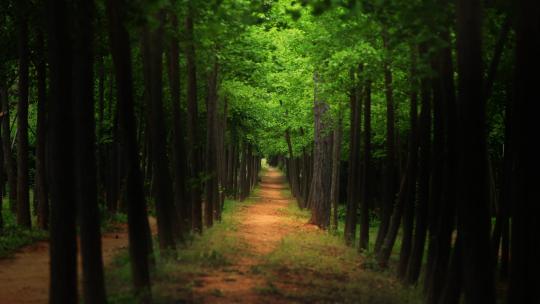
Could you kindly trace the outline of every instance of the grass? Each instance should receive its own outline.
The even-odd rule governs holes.
[[[16,222],[16,214],[12,213],[9,207],[9,202],[8,198],[4,198],[2,206],[2,213],[4,222],[4,226],[3,230],[0,230],[0,258],[10,257],[19,249],[23,247],[34,243],[38,241],[47,240],[48,238],[48,232],[37,228],[37,219],[34,215],[33,206],[31,203],[32,224],[32,228],[30,229],[19,227]],[[127,223],[127,216],[122,213],[112,213],[108,212],[103,208],[101,208],[101,229],[102,233],[114,231],[120,228],[118,224],[123,224]],[[33,192],[30,190],[30,201],[33,202]]]
[[[257,271],[266,277],[267,285],[257,289],[259,293],[277,295],[292,301],[308,302],[369,303],[419,303],[421,298],[417,289],[406,289],[387,272],[374,271],[370,270],[368,258],[359,254],[356,249],[346,246],[340,234],[325,232],[318,229],[306,229],[297,231],[285,237],[277,248],[267,256],[262,264],[257,266]],[[309,218],[309,213],[298,208],[295,203],[291,203],[283,211],[292,219],[299,219],[305,221]]]
[[[0,232],[0,258],[10,257],[20,248],[38,241],[48,239],[48,233],[42,230],[33,228],[32,229],[28,229],[17,226],[16,221],[16,215],[9,210],[9,201],[5,199],[2,205],[3,210],[2,211],[4,223],[4,228]],[[35,221],[32,226],[35,227]]]
[[[218,268],[225,268],[230,265],[232,260],[236,260],[246,254],[246,245],[233,234],[238,228],[238,212],[252,202],[248,199],[244,202],[226,200],[221,222],[216,223],[212,228],[205,230],[203,234],[190,235],[186,244],[180,247],[176,256],[172,258],[161,258],[157,256],[157,264],[152,273],[153,303],[175,303],[175,301],[191,301],[191,294],[192,288],[201,284],[199,278],[210,270]],[[126,251],[115,259],[113,263],[106,271],[106,276],[110,303],[133,303],[134,299],[132,295],[131,282],[131,275],[128,252]],[[220,297],[220,290],[215,290],[212,295]],[[159,250],[155,247],[155,251],[159,254]]]

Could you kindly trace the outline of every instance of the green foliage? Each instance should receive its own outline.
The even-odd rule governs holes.
[[[15,214],[11,213],[8,207],[7,200],[5,200],[3,205],[4,207],[2,213],[4,217],[4,226],[3,230],[0,230],[0,259],[11,255],[20,248],[25,246],[48,238],[48,233],[45,231],[37,229],[27,229],[19,227],[16,223],[16,218]]]

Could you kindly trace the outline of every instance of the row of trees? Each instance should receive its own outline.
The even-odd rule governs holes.
[[[234,71],[225,55],[233,51],[230,45],[222,44],[235,30],[243,32],[242,17],[252,18],[249,5],[231,16],[227,11],[234,1],[224,4],[216,11],[212,3],[190,1],[183,3],[176,1],[133,3],[129,1],[38,1],[5,1],[1,9],[1,45],[0,84],[2,137],[0,187],[9,199],[9,209],[0,209],[17,215],[16,226],[29,229],[34,225],[50,232],[50,303],[77,303],[77,234],[80,238],[84,303],[106,303],[101,246],[100,218],[106,213],[125,212],[128,220],[129,252],[135,293],[147,302],[151,297],[150,274],[155,258],[148,218],[149,212],[155,210],[160,256],[172,256],[190,233],[201,233],[220,219],[226,196],[244,201],[257,182],[261,153],[248,128],[259,124],[245,114],[250,111],[228,91],[223,89],[223,83]],[[230,25],[224,32],[214,26],[223,23]],[[4,229],[3,216],[0,211],[0,234]],[[29,199],[33,192],[34,204]]]
[[[347,5],[309,1],[305,4],[285,4],[284,15],[290,16],[281,36],[294,46],[288,52],[308,59],[310,66],[303,75],[314,92],[299,98],[309,98],[313,116],[298,123],[285,117],[285,140],[288,148],[275,148],[276,161],[284,165],[294,195],[300,207],[312,210],[311,222],[324,229],[338,229],[341,202],[345,201],[344,237],[347,244],[357,246],[362,251],[372,251],[379,266],[385,269],[396,261],[396,276],[407,285],[416,285],[421,280],[427,303],[459,303],[462,294],[467,303],[494,303],[504,296],[496,291],[503,285],[508,303],[537,303],[531,275],[539,264],[532,256],[537,253],[538,236],[535,232],[538,221],[531,182],[523,174],[532,174],[533,166],[527,146],[532,119],[531,108],[535,99],[532,85],[538,60],[533,54],[538,51],[539,39],[538,5],[530,1],[519,1],[515,4],[462,1],[382,1],[377,4],[351,2]],[[306,39],[286,37],[296,30],[300,30]],[[304,131],[311,122],[313,133]],[[372,226],[376,226],[376,236],[370,234]]]

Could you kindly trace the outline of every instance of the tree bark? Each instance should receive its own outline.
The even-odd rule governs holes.
[[[407,273],[405,279],[405,283],[410,285],[415,284],[418,280],[420,273],[424,251],[428,221],[428,216],[429,206],[428,206],[430,182],[431,146],[431,95],[429,82],[427,78],[421,79],[421,107],[419,137],[419,165],[418,188],[417,187],[418,196],[415,216],[416,220],[412,248],[407,268]],[[420,54],[425,55],[425,47],[421,46]]]
[[[153,169],[153,192],[155,203],[157,217],[159,246],[161,250],[175,250],[175,228],[177,224],[177,213],[173,201],[172,182],[169,170],[169,162],[166,150],[166,134],[163,109],[163,42],[164,20],[164,11],[158,11],[156,18],[159,24],[158,28],[150,33],[150,43],[149,48],[150,54],[150,84],[149,82],[151,100],[150,121],[149,121],[151,133],[151,153]]]
[[[366,84],[365,93],[364,118],[364,161],[362,185],[362,199],[360,205],[360,229],[359,250],[363,250],[367,251],[369,246],[369,236],[370,208],[372,200],[371,183],[371,174],[372,170],[371,155],[371,88],[372,84],[371,80],[367,80]]]
[[[218,98],[217,93],[218,87],[218,63],[216,57],[208,82],[207,111],[207,134],[206,139],[207,143],[206,150],[206,174],[209,176],[205,183],[206,189],[205,214],[206,226],[211,227],[216,214],[216,209],[220,206],[219,191],[218,144],[218,127],[217,106]]]
[[[42,229],[48,229],[49,221],[49,209],[48,192],[46,180],[45,154],[47,125],[46,121],[47,109],[46,105],[47,101],[46,70],[46,64],[43,32],[38,29],[37,44],[38,61],[36,66],[37,78],[38,99],[37,112],[36,139],[35,192],[37,200],[37,217],[38,227]]]
[[[18,84],[19,93],[17,107],[17,202],[17,224],[27,228],[31,228],[31,221],[29,195],[28,139],[28,105],[29,83],[29,59],[28,36],[28,25],[27,14],[28,4],[25,0],[17,1],[19,18],[18,16],[18,76],[19,81]]]
[[[487,159],[485,118],[485,100],[483,91],[477,88],[483,88],[482,45],[482,6],[480,0],[458,0],[457,5],[457,49],[458,53],[459,93],[458,99],[459,135],[460,142],[458,151],[459,159],[458,170],[460,179],[458,185],[458,228],[462,243],[462,253],[463,285],[466,303],[495,303],[495,289],[491,257],[490,230],[490,218],[487,193]]]
[[[395,175],[396,171],[395,156],[395,123],[393,89],[393,80],[390,60],[387,58],[384,63],[384,80],[387,112],[386,123],[386,131],[387,133],[385,147],[386,154],[384,172],[384,192],[382,205],[380,214],[381,216],[381,222],[379,228],[375,245],[375,252],[379,251],[381,246],[388,231],[395,197]],[[387,51],[389,50],[388,31],[386,24],[383,28],[382,36],[384,47]]]
[[[192,219],[193,229],[198,232],[202,232],[202,194],[200,176],[202,162],[200,158],[198,123],[197,90],[196,65],[193,26],[193,4],[189,0],[188,7],[188,14],[185,20],[185,27],[187,40],[186,45],[187,77],[187,106],[188,110],[187,121],[187,126],[189,153],[188,157],[190,165],[190,179],[192,179],[192,183],[190,191],[191,195],[192,213]]]
[[[359,185],[361,172],[360,169],[360,151],[361,131],[361,96],[358,96],[359,91],[356,87],[360,84],[355,81],[354,70],[352,67],[350,73],[351,86],[349,95],[350,101],[350,136],[349,159],[349,166],[347,190],[347,201],[346,218],[344,230],[345,236],[345,242],[349,245],[353,244],[356,237],[356,232],[358,208],[358,204],[360,197]]]
[[[94,5],[93,1],[78,1],[74,13],[76,19],[73,63],[73,103],[75,130],[75,167],[77,204],[80,232],[80,247],[82,259],[84,303],[106,303],[101,240],[101,232],[97,194],[97,188],[95,148],[94,86],[93,64],[94,60],[93,43],[93,27]]]
[[[316,225],[325,230],[330,224],[330,188],[331,180],[327,177],[331,177],[331,135],[323,134],[326,132],[325,116],[328,110],[328,106],[325,102],[321,100],[318,94],[319,78],[317,72],[314,73],[314,85],[315,89],[314,100],[314,112],[315,130],[313,168],[313,173],[308,204],[311,208],[311,217],[309,222]]]
[[[538,55],[540,51],[540,24],[537,17],[540,12],[540,2],[529,0],[521,0],[517,2],[516,46],[515,91],[512,106],[514,127],[511,135],[514,142],[514,172],[511,177],[514,181],[512,217],[511,226],[511,249],[510,280],[508,296],[508,303],[538,303],[538,288],[537,284],[540,265],[538,258],[540,254],[540,237],[538,233],[540,229],[540,223],[538,216],[540,212],[538,204],[539,190],[533,177],[538,175],[539,170],[535,151],[531,147],[531,139],[535,138],[535,125],[537,120],[534,109],[538,99],[536,91],[539,79],[536,71],[540,66]]]
[[[50,255],[50,272],[49,303],[76,303],[78,299],[77,292],[77,253],[76,230],[76,207],[75,176],[73,168],[75,164],[73,149],[74,145],[73,141],[75,136],[73,129],[75,121],[73,116],[72,91],[71,47],[68,30],[68,9],[65,1],[48,1],[47,17],[48,27],[48,41],[50,76],[50,89],[49,126],[47,140],[47,156],[51,203],[51,216],[49,245]]]
[[[185,144],[183,128],[184,122],[180,109],[180,69],[179,58],[180,54],[178,37],[178,33],[174,33],[170,42],[168,56],[169,87],[170,91],[173,116],[173,145],[172,149],[174,168],[174,198],[180,224],[180,235],[191,231],[191,205],[187,191],[186,179],[187,171],[187,167],[185,151]],[[176,14],[171,14],[171,25],[174,29],[178,29],[178,22]]]
[[[333,212],[332,229],[337,232],[338,226],[338,214],[340,182],[341,151],[342,131],[342,119],[343,121],[342,112],[342,107],[340,103],[339,108],[338,119],[336,128],[334,131],[332,159],[332,169],[331,196],[333,208]]]
[[[141,174],[135,124],[132,69],[131,62],[130,37],[125,25],[126,20],[124,15],[125,9],[119,1],[108,0],[106,4],[109,22],[109,35],[117,85],[117,96],[119,116],[120,139],[124,148],[122,152],[122,158],[126,165],[126,190],[128,205],[128,219],[129,249],[133,281],[135,293],[143,296],[143,300],[149,301],[151,297],[151,292],[149,272],[149,258],[151,254],[151,238]]]

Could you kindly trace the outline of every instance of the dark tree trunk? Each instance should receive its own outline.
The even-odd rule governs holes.
[[[3,150],[3,146],[0,146],[0,233],[1,233],[4,227],[3,210],[3,202],[5,191],[4,193],[5,186],[5,182],[4,177],[5,179],[4,170],[4,162],[2,161],[4,156]],[[7,98],[6,94],[5,83],[4,75],[2,75],[2,71],[0,71],[0,103],[2,103],[4,98]],[[0,129],[0,140],[2,140],[1,136],[2,136],[1,131]]]
[[[47,125],[46,124],[46,113],[47,109],[46,105],[47,101],[46,70],[46,63],[43,32],[39,29],[37,39],[37,46],[38,60],[36,68],[37,76],[38,103],[37,110],[36,143],[35,194],[37,201],[37,223],[39,228],[44,229],[48,229],[49,221],[49,209],[48,192],[46,180],[45,155]]]
[[[330,212],[331,206],[330,187],[331,181],[329,177],[331,176],[331,134],[325,134],[326,125],[324,122],[328,109],[328,105],[324,102],[318,94],[319,78],[315,71],[314,80],[315,91],[314,98],[314,111],[315,133],[314,145],[313,174],[311,184],[308,204],[311,208],[311,217],[309,222],[316,225],[325,230],[330,224]]]
[[[362,199],[360,205],[360,230],[359,249],[367,251],[369,246],[369,228],[370,216],[369,211],[372,200],[371,183],[371,174],[372,170],[371,157],[371,87],[372,85],[371,80],[367,80],[365,90],[364,121],[364,161],[362,185]]]
[[[295,197],[299,206],[303,205],[303,203],[299,193],[299,188],[297,176],[298,174],[298,169],[294,160],[294,156],[291,138],[290,131],[288,127],[285,132],[285,137],[288,149],[288,153],[289,153],[288,157],[289,161],[287,167],[288,176],[291,190],[291,194]]]
[[[9,203],[10,211],[15,214],[17,206],[17,172],[15,160],[13,154],[11,147],[11,137],[10,114],[10,110],[8,94],[8,90],[7,86],[3,88],[2,109],[2,143],[4,155],[3,160],[4,166],[6,171],[7,179],[7,184],[9,191]]]
[[[199,175],[201,171],[202,161],[201,161],[199,144],[197,94],[196,61],[193,28],[193,5],[190,0],[188,4],[188,14],[185,20],[185,27],[187,40],[186,45],[187,77],[187,110],[188,108],[187,122],[188,144],[189,148],[190,178],[194,180],[190,190],[191,196],[192,212],[192,219],[193,229],[198,232],[202,232],[202,194],[201,183]]]
[[[539,189],[535,182],[539,171],[536,152],[531,147],[531,139],[535,138],[535,125],[537,121],[534,109],[538,99],[537,90],[539,78],[537,72],[540,67],[540,60],[538,56],[540,52],[540,23],[538,17],[540,13],[540,2],[530,0],[521,0],[517,2],[515,91],[512,106],[514,127],[512,131],[514,172],[512,177],[514,181],[513,212],[511,235],[511,255],[510,278],[508,303],[538,303],[538,274],[540,270],[540,263],[538,259],[540,255],[540,237],[538,233],[540,229],[540,223],[538,216],[540,209],[538,203]]]
[[[460,303],[462,287],[462,251],[460,239],[460,236],[458,235],[454,248],[452,252],[446,275],[444,287],[442,291],[440,300],[436,303],[445,304],[456,304]]]
[[[435,256],[431,270],[426,272],[426,281],[432,282],[428,284],[427,297],[427,303],[438,303],[444,288],[447,276],[448,267],[451,257],[452,233],[454,229],[456,206],[456,181],[457,153],[456,148],[457,134],[457,111],[455,94],[454,73],[452,58],[452,51],[450,47],[446,47],[436,56],[440,56],[440,61],[437,68],[440,76],[438,84],[442,93],[441,97],[444,116],[443,119],[444,123],[445,139],[443,154],[443,177],[444,181],[442,187],[441,199],[436,229],[437,238],[434,246]],[[441,41],[450,41],[449,31],[446,30],[441,33]]]
[[[436,76],[432,78],[433,106],[433,143],[432,148],[430,190],[429,196],[428,225],[429,239],[428,244],[426,268],[425,273],[429,275],[433,272],[435,261],[437,254],[437,245],[439,236],[438,231],[439,216],[442,202],[442,189],[446,181],[443,174],[444,164],[445,159],[443,154],[445,147],[444,113],[443,110],[443,91],[440,84],[442,75],[439,71]],[[433,70],[438,71],[439,69],[441,58],[440,56],[434,56],[431,60],[431,66]],[[428,280],[424,280],[424,291],[427,291],[432,281]]]
[[[402,280],[405,278],[406,273],[411,252],[414,224],[416,193],[418,166],[418,99],[417,60],[417,51],[414,43],[411,48],[411,66],[410,75],[411,81],[410,102],[410,116],[411,132],[410,143],[414,143],[414,146],[409,146],[409,155],[415,159],[411,160],[410,177],[407,184],[408,199],[405,202],[403,217],[403,222],[401,246],[398,266],[397,271],[397,277]]]
[[[351,245],[353,244],[356,237],[356,232],[358,208],[358,201],[359,203],[361,193],[358,186],[360,181],[360,177],[361,173],[360,168],[360,158],[361,124],[361,96],[358,95],[359,91],[356,87],[360,85],[355,82],[354,69],[351,68],[350,73],[351,87],[349,95],[350,101],[350,137],[349,160],[349,166],[347,190],[347,202],[346,217],[344,231],[346,244]]]
[[[490,218],[487,193],[487,166],[485,101],[483,91],[478,88],[483,88],[482,45],[482,10],[481,1],[475,0],[458,0],[457,5],[457,39],[459,86],[458,110],[459,124],[459,137],[460,141],[458,153],[459,157],[458,172],[459,179],[457,195],[458,207],[458,228],[462,244],[462,253],[463,285],[466,303],[495,303],[495,289],[491,257],[490,230]]]
[[[169,86],[170,90],[173,116],[173,145],[172,149],[174,162],[174,195],[178,216],[180,223],[180,234],[183,234],[191,230],[191,206],[186,186],[187,165],[186,161],[184,136],[183,129],[184,123],[180,108],[180,68],[179,59],[180,53],[179,48],[178,33],[175,33],[170,42],[168,57]],[[178,22],[176,14],[171,14],[171,24],[174,29],[178,28]]]
[[[161,250],[175,250],[175,231],[177,216],[173,200],[172,182],[169,169],[169,162],[166,147],[166,140],[165,119],[163,111],[163,42],[164,20],[164,11],[159,11],[156,16],[159,26],[150,35],[150,84],[151,106],[150,113],[151,147],[151,153],[153,169],[153,193],[155,201],[158,229],[158,235],[159,245]]]
[[[207,112],[207,134],[206,138],[207,142],[206,149],[206,174],[209,176],[205,183],[206,187],[205,214],[205,223],[207,227],[212,227],[216,211],[220,204],[219,193],[218,143],[218,127],[217,106],[218,98],[217,94],[218,86],[218,68],[217,57],[210,75],[208,81]]]
[[[245,188],[246,188],[246,179],[247,171],[246,173],[247,163],[247,143],[243,142],[242,145],[242,149],[240,165],[238,183],[239,193],[239,197],[240,201],[244,201],[246,199],[247,195]]]
[[[415,197],[415,190],[417,170],[418,151],[417,128],[417,95],[414,78],[416,73],[413,66],[411,77],[410,108],[410,131],[408,147],[408,155],[406,169],[403,175],[397,199],[396,205],[393,212],[389,228],[382,246],[377,256],[378,263],[382,267],[387,267],[390,256],[395,243],[405,208],[411,208],[415,201],[411,199]],[[407,217],[411,217],[410,211],[408,211]],[[404,226],[404,230],[412,228]],[[411,223],[407,223],[409,226]]]
[[[73,149],[75,136],[73,129],[75,121],[73,116],[72,97],[72,87],[71,48],[68,30],[68,12],[67,5],[64,1],[59,0],[55,1],[48,1],[47,17],[48,27],[48,42],[50,77],[49,127],[47,134],[47,149],[48,179],[50,188],[51,208],[49,248],[50,248],[50,272],[49,303],[77,303],[77,253],[76,230],[76,181],[73,167],[75,163]]]
[[[418,195],[415,218],[416,218],[412,248],[407,268],[407,272],[405,280],[406,284],[415,284],[418,280],[420,273],[424,251],[428,221],[428,207],[430,179],[431,133],[431,98],[430,85],[428,79],[424,78],[421,81],[421,110],[419,136],[419,170],[417,194]],[[421,48],[421,54],[425,55],[425,49]]]
[[[334,138],[333,139],[332,166],[332,171],[331,192],[330,194],[332,202],[333,208],[333,212],[332,229],[337,232],[338,226],[338,209],[339,201],[340,179],[341,152],[342,132],[343,117],[341,103],[339,106],[338,120],[336,128],[333,133]]]
[[[19,80],[18,85],[19,93],[17,107],[17,201],[17,224],[24,227],[31,228],[31,221],[29,195],[28,139],[28,105],[29,83],[29,60],[28,37],[28,25],[27,14],[28,4],[25,0],[17,1],[19,18],[18,19],[18,77]]]
[[[385,59],[384,66],[384,78],[387,116],[386,117],[386,142],[385,144],[386,156],[384,168],[384,192],[381,210],[381,222],[379,228],[375,245],[375,252],[379,251],[381,246],[388,231],[395,197],[396,169],[395,158],[395,123],[393,91],[393,80],[391,68],[391,64],[388,59]],[[385,25],[382,32],[384,47],[387,51],[389,48],[388,43],[388,31]]]
[[[126,199],[128,203],[128,218],[129,248],[134,289],[137,294],[143,295],[143,299],[150,299],[149,259],[152,247],[143,186],[139,160],[134,111],[133,84],[131,64],[130,36],[125,26],[124,14],[125,10],[117,1],[107,0],[107,11],[109,18],[109,32],[111,49],[117,82],[117,95],[119,118],[120,139],[123,145],[122,158],[126,166]]]
[[[73,116],[75,125],[75,165],[77,205],[80,231],[80,249],[82,258],[84,303],[106,303],[106,298],[104,280],[99,212],[97,197],[95,146],[94,91],[93,54],[93,26],[94,6],[93,1],[78,1],[74,14],[76,16],[73,63]]]

